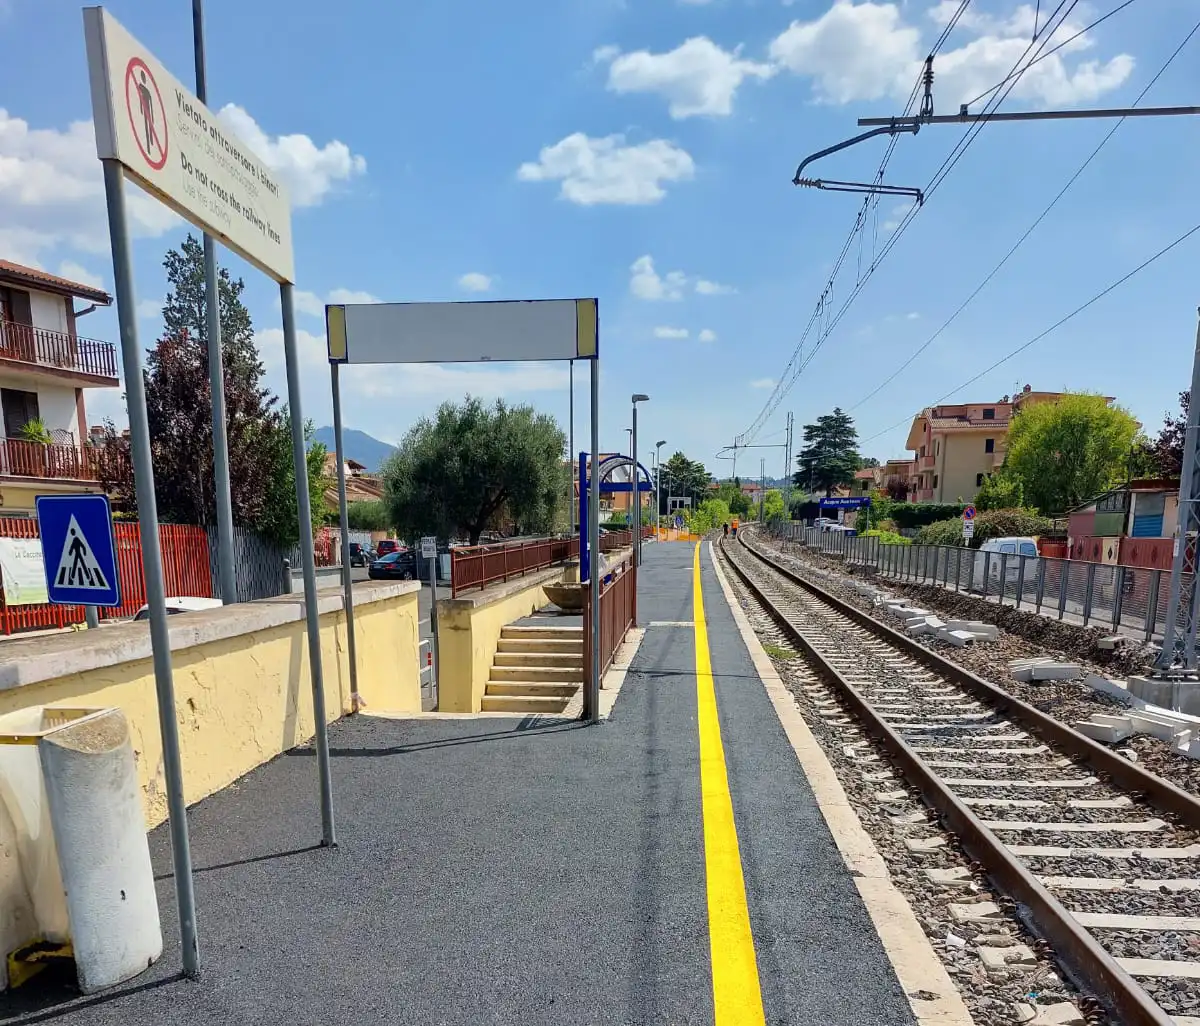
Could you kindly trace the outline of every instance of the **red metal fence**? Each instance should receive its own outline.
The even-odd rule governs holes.
[[[601,679],[612,663],[616,652],[630,627],[636,623],[637,611],[637,571],[630,554],[620,562],[609,568],[609,572],[601,582],[600,597],[600,669]],[[583,617],[584,631],[584,671],[586,680],[590,680],[592,663],[591,611],[591,590],[586,588]]]
[[[207,534],[202,527],[165,524],[159,527],[165,589],[168,596],[213,597]],[[99,610],[102,618],[118,618],[133,616],[146,601],[139,524],[120,521],[114,525],[122,606]],[[7,606],[0,584],[0,632],[7,634],[27,629],[64,627],[84,620],[84,607],[55,605]],[[31,518],[0,518],[0,537],[39,538],[38,522]]]
[[[530,571],[548,567],[579,556],[578,536],[567,539],[545,539],[489,545],[457,547],[451,550],[451,577],[452,595],[456,597],[464,591],[525,574]]]

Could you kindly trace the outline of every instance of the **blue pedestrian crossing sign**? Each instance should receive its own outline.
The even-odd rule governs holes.
[[[94,494],[36,496],[36,508],[50,603],[112,607],[120,605],[116,554],[110,506],[106,496]]]

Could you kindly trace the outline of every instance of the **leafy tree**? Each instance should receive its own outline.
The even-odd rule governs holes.
[[[1100,493],[1124,479],[1128,470],[1128,459],[1137,435],[1137,423],[1127,411],[1118,406],[1109,406],[1103,396],[1072,392],[1051,403],[1041,403],[1025,408],[1014,418],[1008,434],[1005,468],[1020,484],[1025,500],[1038,509],[1053,513],[1063,512]]]
[[[727,504],[721,498],[707,498],[695,509],[685,512],[685,519],[689,532],[701,535],[718,528],[732,519],[732,514]]]
[[[770,489],[765,492],[763,499],[763,521],[770,522],[785,519],[785,509],[783,497],[781,490],[775,489]]]
[[[880,462],[877,458],[871,457],[860,458],[860,465],[858,469],[872,469],[880,467]]]
[[[347,514],[349,526],[352,530],[371,531],[385,531],[391,528],[385,504],[379,500],[354,501],[347,504]]]
[[[1183,454],[1190,403],[1190,390],[1179,393],[1181,411],[1177,416],[1167,415],[1158,437],[1150,446],[1153,457],[1154,469],[1163,477],[1177,477],[1181,473]]]
[[[749,498],[734,482],[722,482],[716,492],[716,496],[726,502],[732,514],[741,517],[746,516],[750,513],[751,503]]]
[[[823,490],[827,498],[831,495],[833,488],[851,481],[861,462],[857,450],[857,434],[851,417],[836,406],[833,412],[819,417],[815,423],[803,426],[804,447],[796,458],[799,468],[793,478],[795,485],[814,491]]]
[[[300,541],[297,512],[296,487],[289,415],[285,406],[280,424],[270,426],[264,430],[258,450],[260,459],[268,473],[262,508],[255,526],[258,533],[285,549]],[[322,525],[326,518],[324,465],[327,450],[323,443],[313,443],[314,425],[310,421],[305,423],[306,457],[313,530]]]
[[[466,536],[475,545],[483,531],[513,521],[526,532],[550,528],[558,502],[565,487],[565,469],[561,460],[567,438],[554,419],[527,406],[510,407],[500,400],[490,407],[469,395],[462,404],[443,403],[433,419],[421,418],[408,432],[398,449],[383,465],[384,498],[391,520],[402,535]]]
[[[982,512],[975,518],[975,533],[969,542],[963,538],[961,517],[942,520],[922,527],[917,536],[918,544],[928,544],[979,547],[986,540],[999,537],[1039,536],[1048,533],[1052,527],[1052,521],[1028,509],[1015,508],[1011,509],[995,509]]]
[[[689,459],[681,451],[677,451],[660,467],[661,487],[661,500],[666,508],[667,499],[671,496],[686,496],[691,498],[695,509],[709,494],[709,486],[712,479],[703,463]]]
[[[213,457],[211,396],[207,367],[207,305],[201,242],[189,234],[179,249],[168,251],[164,261],[169,292],[163,306],[164,333],[148,355],[145,384],[159,518],[163,521],[207,525],[215,523],[215,478]],[[264,370],[255,346],[250,315],[242,300],[244,281],[232,279],[226,268],[218,269],[231,497],[235,523],[267,535],[278,536],[278,511],[265,509],[269,490],[279,495],[284,483],[270,476],[283,473],[280,461],[262,457],[285,447],[289,457],[286,472],[291,476],[290,443],[286,420],[262,382]],[[102,483],[123,513],[136,514],[136,499],[128,440],[108,423],[96,457]],[[314,490],[314,509],[320,509],[321,488]],[[295,533],[294,482],[290,515]]]
[[[1002,467],[998,472],[987,477],[976,496],[974,503],[979,510],[983,511],[987,510],[1020,507],[1023,499],[1021,481]]]

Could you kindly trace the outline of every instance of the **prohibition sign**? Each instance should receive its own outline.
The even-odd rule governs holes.
[[[166,163],[168,151],[167,122],[161,94],[151,71],[141,58],[133,57],[127,64],[125,79],[126,105],[134,138],[143,157],[153,170],[161,170]],[[152,156],[157,151],[158,157]]]

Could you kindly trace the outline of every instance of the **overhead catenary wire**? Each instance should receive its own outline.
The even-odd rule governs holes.
[[[873,203],[877,209],[878,199],[867,195],[860,206],[852,226],[845,239],[831,271],[781,377],[781,382],[787,375],[789,370],[802,353],[804,344],[814,330],[827,323],[835,285],[858,233],[865,232]],[[781,397],[778,384],[759,415],[749,429],[736,437],[739,443],[752,441],[765,422],[777,407]],[[945,43],[970,4],[971,0],[961,0],[930,49],[929,56],[934,57]],[[904,109],[905,116],[911,113],[922,91],[927,69],[923,66],[917,76]],[[890,139],[876,172],[875,181],[881,181],[899,140],[894,134]],[[873,245],[871,267],[877,262]]]
[[[852,412],[871,400],[892,382],[932,345],[984,289],[1039,226],[1107,144],[1126,119],[1122,118],[1116,122],[1048,204],[1001,259],[949,317],[893,372],[866,396],[847,408],[847,412]],[[1188,33],[1135,99],[1131,106],[1137,107],[1200,29],[1199,20]]]
[[[750,441],[775,411],[784,397],[817,353],[883,261],[909,226],[920,208],[914,205],[904,216],[878,255],[874,256],[865,274],[860,275],[850,294],[835,315],[828,317],[824,305],[832,291],[846,253],[852,243],[859,224],[865,216],[871,197],[867,197],[859,212],[859,218],[846,241],[814,314],[809,320],[777,384],[752,425],[739,437],[739,441]],[[986,114],[977,122],[973,123],[935,173],[925,191],[926,198],[940,185],[987,122]],[[1038,53],[1046,47],[1079,0],[1061,0],[1047,20]],[[1013,77],[1033,46],[1031,41],[1014,64],[1012,73],[1006,77],[1008,88],[989,102],[989,113],[994,112],[1007,97],[1020,79],[1020,73]],[[806,352],[803,347],[816,323],[822,323],[821,331],[816,343]],[[966,4],[959,4],[954,21],[965,10]],[[897,140],[894,136],[886,153],[891,153]],[[913,90],[913,102],[919,90],[919,86]]]
[[[937,399],[931,406],[939,405],[1048,336],[1179,246],[1188,239],[1200,231],[1200,223],[1197,223],[1137,266],[1092,296],[1053,324]],[[911,417],[907,416],[862,440],[863,443],[876,439],[909,421]]]

